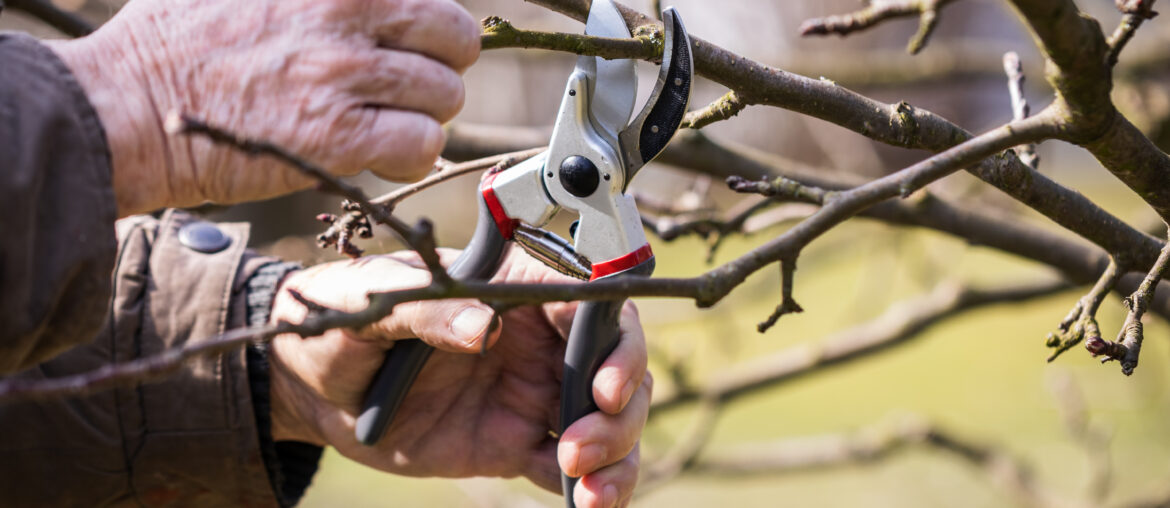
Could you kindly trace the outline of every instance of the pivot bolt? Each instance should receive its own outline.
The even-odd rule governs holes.
[[[599,186],[600,176],[598,169],[593,162],[583,156],[572,156],[565,159],[561,164],[559,171],[560,180],[563,188],[571,194],[578,197],[586,197],[592,195]]]

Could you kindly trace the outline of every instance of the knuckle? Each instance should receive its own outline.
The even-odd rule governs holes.
[[[423,178],[433,170],[435,160],[439,157],[446,140],[446,134],[439,123],[428,117],[421,122],[419,129],[419,138],[416,157],[404,167],[404,173],[403,177],[411,181],[416,181]]]
[[[461,40],[458,41],[454,64],[459,68],[465,68],[470,66],[477,60],[481,50],[480,25],[466,10],[459,8],[458,16],[455,22],[461,25],[456,33],[461,34]]]
[[[453,74],[444,80],[443,87],[448,92],[444,95],[445,103],[440,109],[436,119],[441,122],[445,122],[454,118],[463,107],[466,97],[466,91],[463,81],[456,75]]]

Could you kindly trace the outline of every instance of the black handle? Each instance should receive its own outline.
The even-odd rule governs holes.
[[[619,322],[620,312],[625,300],[589,301],[581,303],[573,320],[565,354],[560,413],[561,433],[577,420],[598,409],[592,395],[593,380],[599,367],[617,346],[620,335]],[[651,258],[631,270],[605,278],[636,276],[649,276],[654,269],[655,259]],[[562,485],[567,507],[574,508],[573,493],[577,479],[562,474]]]
[[[398,340],[394,347],[387,351],[385,360],[377,373],[364,399],[362,412],[356,421],[355,434],[359,442],[372,446],[382,438],[414,381],[433,351],[432,347],[417,339]],[[476,229],[470,242],[448,271],[452,277],[458,280],[487,280],[496,271],[504,250],[505,241],[481,196],[478,200],[478,217]]]
[[[598,409],[592,397],[593,378],[601,364],[618,344],[619,335],[618,320],[624,300],[615,301],[585,302],[581,303],[574,318],[565,356],[560,417],[562,433],[574,422]],[[573,493],[577,479],[562,473],[562,484],[566,505],[570,508],[574,508]]]
[[[668,8],[661,13],[664,26],[664,54],[657,81],[644,108],[619,135],[626,166],[626,186],[638,171],[662,152],[674,136],[686,114],[693,85],[693,59],[690,40],[680,16],[674,8]]]

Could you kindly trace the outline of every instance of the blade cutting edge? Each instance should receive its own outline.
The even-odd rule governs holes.
[[[590,112],[596,128],[613,141],[615,147],[620,131],[627,126],[634,108],[637,90],[637,80],[634,61],[627,59],[608,60],[596,57],[579,57],[577,68],[589,72],[590,82]],[[629,38],[631,35],[621,14],[611,0],[593,0],[587,20],[585,33],[592,36],[616,38]]]

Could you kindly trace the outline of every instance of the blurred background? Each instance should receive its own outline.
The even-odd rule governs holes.
[[[1142,364],[1131,378],[1121,375],[1115,363],[1103,366],[1078,347],[1049,365],[1044,340],[1087,287],[1027,302],[986,307],[943,320],[879,354],[865,356],[732,399],[713,416],[695,403],[653,413],[641,446],[647,471],[685,447],[694,429],[711,431],[694,464],[767,456],[782,466],[756,475],[700,467],[648,481],[635,500],[635,506],[816,506],[979,507],[1045,505],[1076,506],[1165,506],[1170,500],[1170,328],[1155,316],[1148,316]],[[765,335],[755,329],[779,301],[779,271],[761,271],[713,308],[699,309],[686,300],[639,300],[650,343],[658,397],[669,397],[680,377],[699,387],[756,359],[777,354],[811,354],[827,337],[848,337],[898,304],[949,283],[980,285],[1051,279],[1058,275],[1038,264],[935,233],[858,219],[833,230],[804,250],[796,277],[796,297],[806,312],[785,317]],[[1035,112],[1052,100],[1037,49],[1005,1],[969,0],[948,5],[928,46],[916,57],[904,52],[918,19],[895,20],[847,37],[801,38],[797,27],[808,18],[848,12],[862,6],[855,0],[676,0],[690,33],[757,61],[815,78],[824,78],[890,104],[902,101],[933,111],[976,133],[1010,120],[1011,108],[1001,61],[1004,51],[1018,51],[1029,79],[1024,91]],[[330,451],[301,506],[557,506],[561,500],[520,480],[400,478],[367,471]],[[703,129],[710,138],[748,146],[811,165],[873,178],[919,161],[928,154],[884,146],[825,122],[773,108],[751,107],[735,118]],[[467,102],[455,125],[549,129],[574,56],[531,50],[487,51],[466,76]],[[1114,97],[1124,112],[1166,150],[1170,143],[1170,69],[1163,66],[1170,49],[1170,29],[1163,18],[1145,24],[1122,55]],[[315,247],[316,213],[336,211],[337,200],[311,192],[265,202],[204,210],[215,220],[252,221],[254,248],[310,263],[339,259],[336,253]],[[1040,146],[1041,172],[1079,191],[1138,228],[1156,231],[1157,217],[1082,150],[1050,141]],[[463,246],[472,228],[474,177],[464,177],[419,194],[398,208],[401,217],[432,217],[444,246]],[[667,242],[651,238],[658,260],[657,277],[690,277],[730,260],[781,232],[775,228],[728,240],[708,264],[706,242],[690,236]],[[579,32],[580,23],[520,0],[463,2],[477,18],[499,14],[520,28]],[[1057,227],[966,174],[957,174],[931,187],[932,191],[1011,213],[1047,229]],[[634,190],[649,201],[671,202],[705,183],[689,172],[655,163],[634,182]],[[115,14],[122,1],[59,0],[54,3],[96,24]],[[62,34],[11,8],[0,15],[0,29],[24,30],[48,38]],[[1077,4],[1111,31],[1120,18],[1111,0],[1082,0]],[[1119,300],[1111,297],[1098,315],[1103,332],[1111,338],[1126,314]],[[723,87],[700,79],[691,104],[697,108],[725,93]],[[724,210],[739,200],[716,183],[700,197]],[[402,248],[381,231],[362,245],[371,253]],[[355,179],[375,196],[396,186],[361,175]],[[639,63],[643,99],[658,70],[653,64]],[[627,5],[650,13],[651,1],[630,0]],[[967,448],[941,446],[939,435],[959,441]]]

